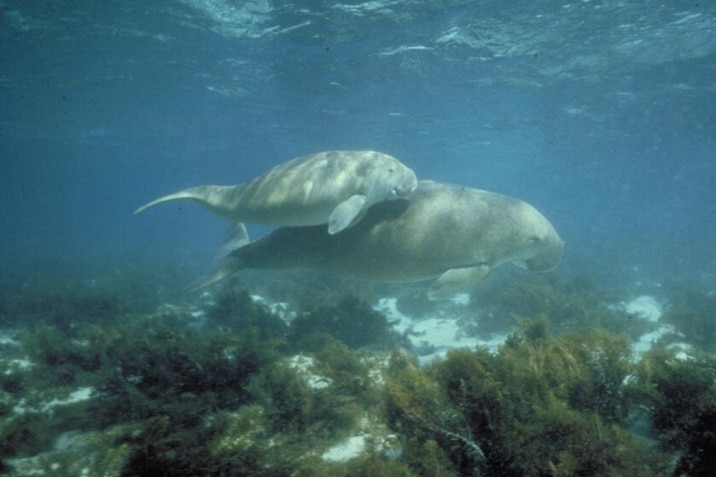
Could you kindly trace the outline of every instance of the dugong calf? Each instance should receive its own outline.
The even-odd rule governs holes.
[[[204,185],[185,189],[157,199],[137,209],[135,215],[156,204],[179,199],[190,199],[219,215],[232,221],[281,226],[307,226],[328,224],[328,234],[336,234],[358,221],[371,205],[387,199],[407,196],[416,188],[417,180],[414,172],[392,156],[374,151],[328,151],[297,158],[276,166],[249,182],[232,186]]]
[[[244,244],[230,252],[216,270],[193,285],[189,290],[197,290],[216,282],[241,269],[281,269],[304,268],[321,270],[371,280],[395,282],[409,282],[439,277],[429,290],[428,297],[432,300],[446,299],[458,292],[466,290],[485,279],[494,268],[505,262],[510,262],[536,272],[550,271],[560,263],[564,248],[562,241],[552,225],[540,212],[524,201],[491,192],[431,181],[421,181],[409,199],[383,202],[374,205],[359,223],[338,235],[328,235],[322,227],[288,227],[280,228],[249,244],[243,226],[238,229],[244,239],[234,242]]]

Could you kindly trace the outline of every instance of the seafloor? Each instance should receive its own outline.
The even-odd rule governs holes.
[[[446,303],[431,303],[424,298],[425,287],[386,286],[343,281],[320,275],[291,273],[248,288],[238,280],[201,296],[181,297],[157,284],[156,275],[122,275],[96,280],[65,280],[59,283],[9,280],[0,286],[0,470],[7,475],[140,476],[615,476],[716,475],[715,297],[682,287],[659,287],[657,293],[599,287],[578,276],[517,274],[493,280],[484,288]]]

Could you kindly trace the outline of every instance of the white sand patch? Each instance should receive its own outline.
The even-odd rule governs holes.
[[[67,398],[63,399],[55,399],[49,402],[43,406],[41,410],[45,412],[55,407],[60,406],[72,404],[84,401],[90,399],[94,393],[94,389],[91,387],[84,387],[76,390],[70,394]]]
[[[362,435],[357,436],[352,436],[331,447],[327,451],[322,454],[322,459],[331,462],[345,462],[353,458],[360,456],[365,450],[365,442],[366,436]]]
[[[653,296],[645,295],[641,295],[630,302],[624,304],[624,308],[628,313],[640,316],[653,322],[657,322],[663,313],[663,307]]]
[[[393,326],[396,331],[401,334],[405,333],[413,323],[412,319],[398,310],[397,307],[397,298],[381,298],[373,308],[375,310],[381,313],[386,317],[387,321],[394,324]]]
[[[6,368],[5,371],[6,376],[15,372],[19,372],[27,370],[34,366],[34,363],[27,359],[11,359],[2,365]]]
[[[414,343],[422,347],[427,346],[446,349],[456,347],[474,347],[480,342],[477,338],[466,336],[464,332],[455,319],[447,318],[430,318],[415,323],[409,334]]]
[[[695,359],[693,351],[694,351],[693,346],[687,343],[672,343],[666,348],[674,352],[674,359],[681,361],[689,361]]]
[[[385,433],[386,429],[384,425],[380,425],[378,429],[369,430],[367,421],[365,419],[361,426],[364,432],[347,438],[339,442],[328,449],[321,456],[323,460],[331,462],[345,462],[349,460],[360,456],[366,452],[366,447],[370,446],[390,460],[398,459],[402,454],[403,450],[399,443],[397,435],[390,433]]]
[[[285,322],[289,324],[296,318],[297,314],[295,311],[291,310],[289,303],[283,302],[269,302],[263,297],[259,295],[251,295],[252,300],[265,305],[269,308],[270,312],[278,316]]]
[[[637,342],[633,343],[632,349],[635,355],[634,358],[638,359],[645,353],[652,349],[659,339],[666,335],[671,334],[676,332],[673,326],[669,325],[662,325],[655,331],[642,335]]]
[[[21,344],[14,338],[17,333],[3,332],[1,333],[0,334],[0,345],[17,346]]]
[[[322,389],[328,387],[332,382],[331,378],[321,375],[315,372],[315,360],[311,357],[298,354],[289,358],[287,363],[289,367],[296,370],[298,374],[302,377],[308,386],[312,389]]]
[[[24,398],[17,402],[13,409],[14,414],[23,415],[27,413],[42,412],[50,411],[54,408],[60,406],[75,404],[92,398],[94,393],[94,388],[90,387],[82,387],[84,388],[79,388],[71,393],[64,399],[54,399],[40,407],[27,407],[27,402]]]
[[[382,298],[374,308],[385,315],[389,322],[394,323],[394,329],[410,341],[414,352],[420,355],[419,359],[421,363],[427,363],[445,356],[448,350],[458,348],[465,348],[474,349],[478,346],[484,346],[494,352],[504,343],[507,335],[496,335],[487,340],[468,335],[458,323],[457,317],[445,315],[419,320],[414,320],[397,309],[397,300],[393,298]],[[457,304],[464,305],[469,303],[469,295],[466,300],[463,296],[458,300]]]
[[[495,334],[488,340],[479,340],[479,346],[487,348],[491,353],[496,353],[499,349],[505,342],[508,336],[508,332],[504,334]]]
[[[466,306],[470,304],[470,294],[466,293],[458,293],[451,298],[451,302],[456,305],[461,306]]]
[[[449,349],[458,348],[466,348],[475,349],[480,342],[477,338],[466,336],[464,332],[457,323],[456,319],[434,318],[430,318],[415,323],[411,330],[408,332],[408,336],[420,355],[420,361],[425,362],[444,357]]]
[[[619,304],[628,313],[647,320],[653,323],[657,323],[662,316],[664,307],[657,299],[649,295],[642,295],[637,297],[630,302]],[[639,337],[638,341],[634,342],[632,346],[635,361],[640,359],[643,354],[651,350],[662,337],[673,334],[683,336],[677,332],[674,326],[667,324],[660,324],[659,328],[654,331],[645,334]]]

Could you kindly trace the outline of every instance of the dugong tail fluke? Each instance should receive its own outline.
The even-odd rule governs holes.
[[[241,264],[241,259],[229,256],[220,261],[219,265],[215,269],[205,276],[200,278],[186,287],[183,291],[185,293],[192,293],[197,292],[218,282],[224,279],[245,267]]]
[[[216,259],[218,263],[210,273],[200,278],[186,287],[183,291],[186,293],[193,293],[210,286],[226,278],[230,275],[243,268],[242,259],[236,256],[232,256],[231,252],[246,245],[250,242],[247,230],[243,223],[232,223],[225,233],[222,245]]]
[[[240,193],[241,188],[236,186],[203,185],[185,189],[156,199],[138,208],[133,214],[138,214],[151,207],[158,204],[170,201],[188,199],[196,202],[205,208],[221,216],[228,218],[232,218],[232,211],[231,207],[233,204],[232,197]]]

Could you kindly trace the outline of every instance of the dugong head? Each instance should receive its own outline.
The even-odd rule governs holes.
[[[536,272],[548,272],[554,270],[561,260],[564,250],[564,243],[557,237],[550,237],[542,240],[544,246],[538,254],[532,258],[525,260],[525,265],[528,270]]]
[[[417,178],[413,170],[400,163],[399,166],[394,169],[390,173],[395,175],[395,179],[397,179],[396,184],[391,193],[390,197],[395,196],[396,198],[405,197],[411,194],[417,187]]]
[[[552,224],[538,210],[526,203],[522,203],[518,213],[520,217],[521,229],[520,237],[523,242],[519,257],[512,262],[534,272],[549,272],[557,267],[564,253],[564,244]]]
[[[366,162],[360,167],[366,170],[358,170],[364,178],[368,190],[372,190],[380,200],[385,199],[404,198],[410,195],[417,187],[418,181],[414,171],[392,156],[374,151],[366,151],[365,156]]]

